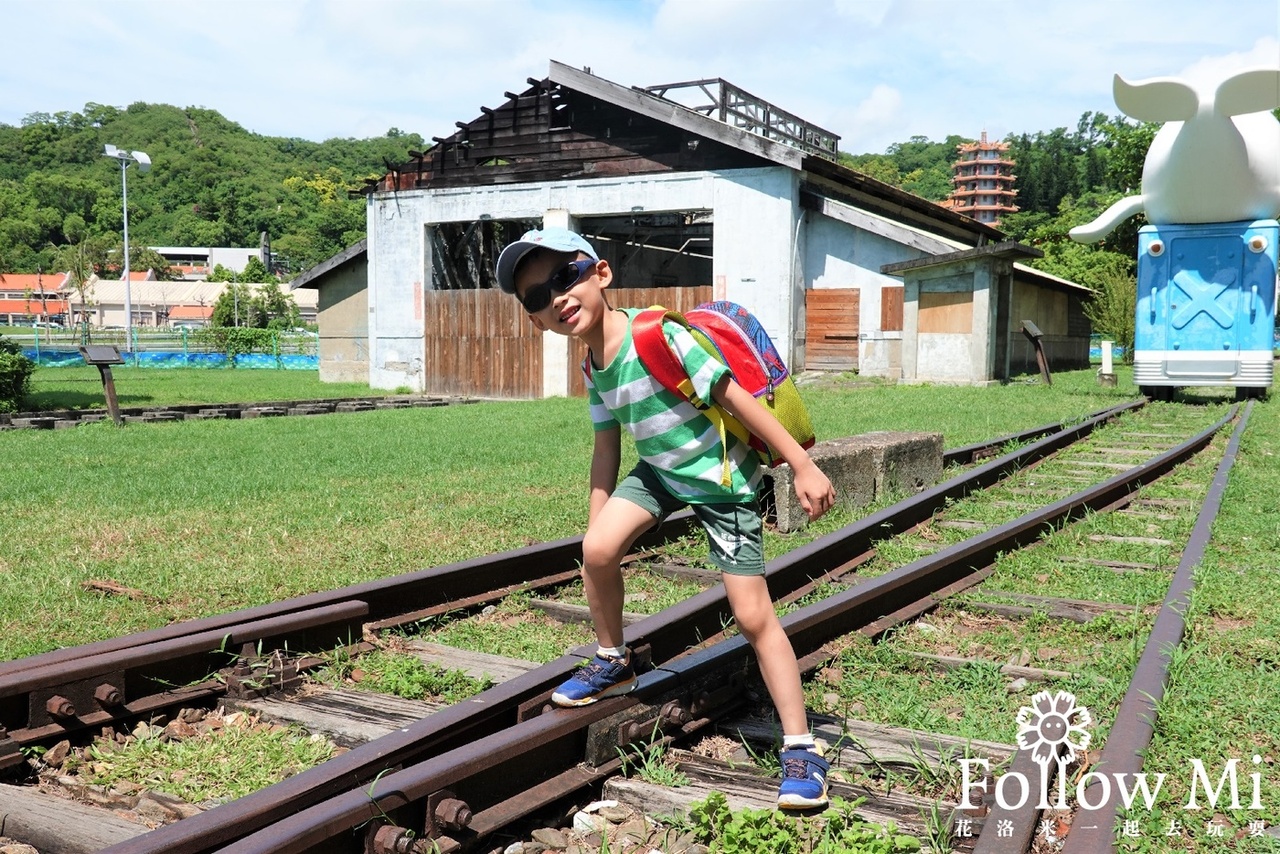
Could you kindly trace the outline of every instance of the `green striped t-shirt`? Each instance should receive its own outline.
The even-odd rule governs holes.
[[[593,427],[596,431],[620,426],[633,436],[639,456],[651,465],[662,482],[673,495],[689,503],[747,503],[754,499],[763,474],[756,452],[732,435],[728,436],[731,485],[722,486],[724,460],[719,432],[709,419],[680,394],[665,389],[643,366],[633,344],[632,325],[640,309],[624,309],[629,319],[626,334],[618,354],[609,365],[584,370]],[[679,324],[667,321],[662,328],[692,382],[697,396],[710,402],[713,387],[729,370],[712,356]]]

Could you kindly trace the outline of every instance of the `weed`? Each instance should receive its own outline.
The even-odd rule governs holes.
[[[622,764],[623,775],[630,777],[634,776],[652,784],[672,788],[676,788],[689,785],[689,778],[678,769],[668,754],[666,741],[660,736],[660,726],[656,724],[647,744],[634,743],[618,749]]]
[[[452,704],[487,689],[493,685],[492,679],[474,679],[462,671],[447,669],[424,662],[416,656],[376,650],[354,661],[342,647],[332,654],[330,664],[316,674],[317,681],[333,684],[351,680],[358,669],[362,674],[359,684],[362,689],[417,700],[429,699],[434,701]]]
[[[210,731],[204,736],[172,741],[161,739],[155,731],[147,730],[141,737],[122,747],[104,750],[95,744],[86,749],[86,763],[81,770],[89,783],[108,787],[121,780],[169,792],[190,803],[242,797],[327,760],[333,755],[334,745],[321,736],[308,734],[296,728],[228,725]]]
[[[771,809],[753,809],[731,810],[724,794],[714,791],[706,800],[693,803],[688,811],[690,830],[715,854],[749,854],[753,852],[777,851],[798,854],[895,854],[922,850],[918,837],[899,833],[893,825],[884,826],[866,822],[855,813],[862,799],[851,802],[833,797],[830,809],[820,816],[792,817]]]

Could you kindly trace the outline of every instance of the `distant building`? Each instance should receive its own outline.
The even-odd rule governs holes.
[[[156,246],[149,247],[168,260],[172,269],[181,273],[186,280],[205,280],[217,264],[235,273],[243,272],[250,258],[258,258],[270,269],[269,259],[263,257],[263,249],[259,247],[201,247]]]
[[[203,326],[208,324],[214,305],[229,283],[197,280],[173,281],[157,281],[152,274],[134,271],[131,276],[129,293],[134,327],[153,328],[179,325]],[[94,276],[86,286],[84,298],[68,282],[59,296],[67,302],[71,323],[86,319],[93,327],[125,326],[125,286],[120,279],[100,279]],[[317,311],[317,296],[315,291],[302,291],[292,294],[304,322],[315,323]],[[249,283],[250,288],[259,287]]]
[[[64,272],[29,274],[9,273],[0,275],[0,325],[22,326],[37,323],[65,324],[69,304],[60,289],[69,279],[69,274]]]
[[[990,142],[984,129],[979,142],[958,145],[959,158],[953,164],[953,181],[955,187],[949,197],[940,203],[942,207],[950,209],[984,223],[998,226],[1002,214],[1016,212],[1018,208],[1015,203],[1016,191],[1012,188],[1016,176],[1012,172],[1015,162],[1004,157],[1009,145],[1002,142]]]
[[[1039,369],[1020,323],[1031,320],[1056,371],[1088,367],[1089,324],[1081,309],[1091,290],[1023,265],[1040,250],[1014,243],[993,226],[842,166],[836,159],[839,138],[717,78],[637,89],[552,60],[548,76],[488,107],[368,187],[365,245],[347,249],[295,280],[296,291],[321,290],[321,376],[366,377],[371,387],[515,399],[585,394],[584,342],[536,329],[516,301],[495,286],[493,266],[503,247],[529,227],[566,226],[582,233],[615,273],[609,303],[615,307],[665,306],[682,311],[708,300],[726,299],[751,308],[792,370],[849,371],[906,382],[993,383]],[[1009,170],[999,147],[991,147],[975,167],[974,182],[991,180],[992,204]]]

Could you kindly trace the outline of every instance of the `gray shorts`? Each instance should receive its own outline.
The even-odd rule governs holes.
[[[661,482],[649,464],[642,460],[618,485],[612,495],[626,500],[648,511],[659,521],[688,505],[708,535],[710,561],[723,572],[736,575],[763,575],[765,571],[762,543],[762,520],[758,501],[738,504],[691,504],[672,495]]]

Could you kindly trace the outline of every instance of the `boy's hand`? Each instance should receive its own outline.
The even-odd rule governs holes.
[[[834,489],[827,476],[809,459],[806,464],[802,464],[800,468],[794,470],[794,488],[802,509],[808,514],[810,521],[817,520],[834,505],[835,497]]]

